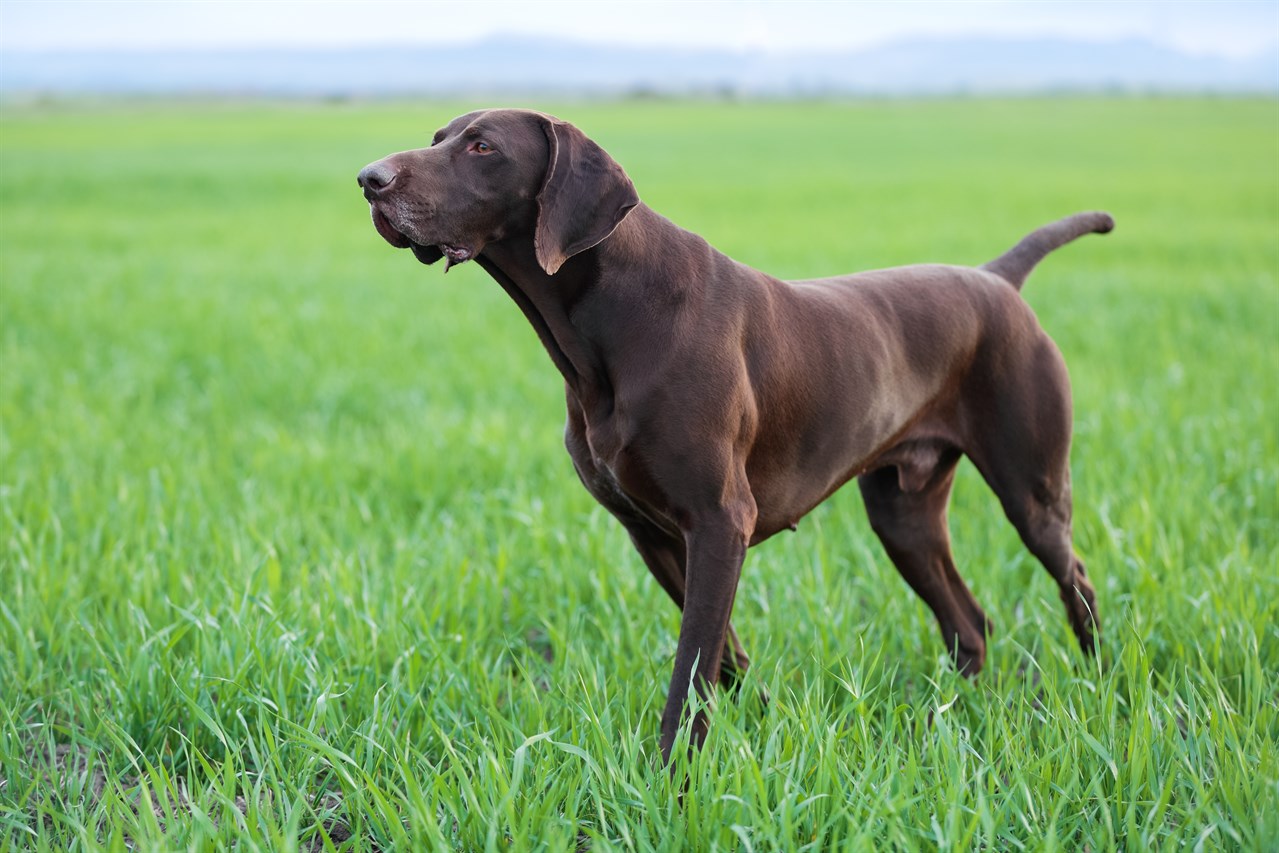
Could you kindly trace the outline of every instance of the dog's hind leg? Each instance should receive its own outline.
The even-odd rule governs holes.
[[[1073,550],[1071,520],[1072,510],[1069,471],[1064,465],[1049,472],[1023,472],[997,458],[989,467],[979,466],[1027,548],[1042,564],[1057,584],[1071,627],[1084,651],[1090,654],[1096,651],[1099,642],[1100,626],[1095,593],[1082,561]]]
[[[1098,648],[1100,630],[1095,591],[1087,575],[1083,562],[1073,550],[1071,523],[1071,504],[1069,474],[1064,472],[1063,483],[1059,491],[1042,491],[1034,486],[1015,491],[1007,497],[1000,495],[1006,513],[1017,528],[1025,545],[1041,562],[1056,582],[1072,628],[1083,650],[1092,655]]]
[[[1071,626],[1083,650],[1090,654],[1095,652],[1099,641],[1100,627],[1094,588],[1087,576],[1083,562],[1073,550],[1071,523],[1071,490],[1068,470],[1061,468],[1050,475],[1010,472],[1005,465],[997,463],[983,473],[1000,500],[1007,516],[1016,528],[1029,551],[1039,560],[1056,582]]]
[[[951,554],[946,512],[960,451],[949,447],[937,457],[934,465],[926,470],[901,472],[897,467],[884,467],[861,476],[858,480],[871,525],[901,575],[933,611],[938,621],[943,638],[958,670],[968,676],[976,675],[985,663],[986,637],[994,628],[958,573]]]
[[[1071,402],[1064,364],[1055,346],[1045,339],[1027,358],[1027,372],[1003,377],[1008,400],[1017,404],[973,407],[974,435],[981,437],[966,451],[1001,502],[1004,511],[1030,552],[1041,562],[1057,584],[1071,626],[1083,650],[1091,655],[1099,642],[1100,627],[1095,592],[1080,558],[1074,553],[1072,538],[1072,502],[1069,456],[1071,429]]]

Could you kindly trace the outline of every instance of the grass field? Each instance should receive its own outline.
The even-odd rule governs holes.
[[[1097,587],[1106,647],[1097,661],[1078,652],[1051,581],[1027,553],[972,467],[962,467],[950,517],[957,563],[996,624],[987,670],[972,684],[950,670],[932,615],[899,578],[869,530],[855,489],[845,489],[799,526],[749,554],[734,620],[755,662],[742,700],[719,700],[707,749],[669,779],[656,740],[679,617],[617,527],[580,487],[562,447],[563,383],[517,309],[473,263],[441,276],[378,238],[354,181],[358,167],[389,152],[426,144],[435,127],[474,104],[160,104],[6,107],[0,117],[0,848],[47,850],[206,849],[706,850],[963,849],[1276,849],[1279,818],[1279,101],[1058,99],[936,102],[531,104],[573,120],[615,154],[650,205],[740,260],[789,278],[924,261],[983,263],[1038,225],[1080,209],[1109,209],[1119,227],[1054,253],[1032,277],[1024,293],[1070,363],[1075,391],[1075,539]]]

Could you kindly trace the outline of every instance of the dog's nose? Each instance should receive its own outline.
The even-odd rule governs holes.
[[[357,177],[358,185],[363,188],[366,199],[371,200],[380,195],[395,181],[398,174],[396,170],[385,161],[378,161],[363,168]]]

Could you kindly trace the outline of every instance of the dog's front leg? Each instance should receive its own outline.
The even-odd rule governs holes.
[[[719,676],[730,616],[742,565],[755,520],[755,503],[748,498],[734,506],[723,508],[690,524],[686,534],[688,560],[685,599],[672,679],[662,720],[660,745],[664,760],[669,761],[678,730],[687,715],[687,703],[690,690],[695,688],[702,699],[708,702],[712,694],[711,688]],[[692,722],[689,747],[699,748],[705,740],[708,722],[705,710],[697,712]]]

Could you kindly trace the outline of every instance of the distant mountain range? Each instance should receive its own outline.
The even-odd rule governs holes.
[[[52,93],[304,95],[308,96],[471,95],[490,93],[569,93],[599,95],[702,94],[785,96],[840,94],[866,95],[1130,91],[1151,92],[1279,93],[1279,45],[1247,59],[1192,55],[1142,40],[1091,42],[1053,38],[1029,39],[966,38],[904,41],[848,51],[785,52],[676,49],[609,45],[523,37],[496,37],[468,44],[334,49],[258,49],[133,52],[91,51],[41,52],[11,50],[0,53],[0,93]]]

